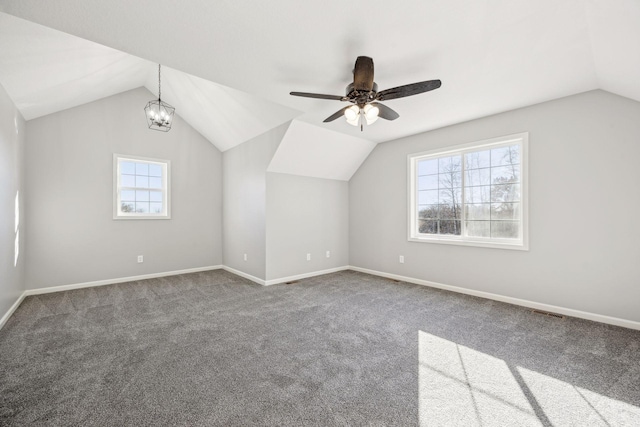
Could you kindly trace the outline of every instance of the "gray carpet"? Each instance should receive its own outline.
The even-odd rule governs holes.
[[[520,307],[347,271],[303,280],[296,283],[262,287],[221,270],[28,297],[0,332],[0,425],[77,426],[340,425],[444,425],[640,426],[640,332],[576,319],[558,319],[542,316]]]

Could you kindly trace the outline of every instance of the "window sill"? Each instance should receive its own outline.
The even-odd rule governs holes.
[[[529,251],[528,245],[521,242],[514,243],[504,242],[492,242],[469,240],[461,240],[443,237],[420,237],[410,236],[407,241],[422,243],[431,243],[451,245],[466,246],[499,249]]]
[[[169,216],[136,216],[133,215],[129,216],[114,216],[113,219],[116,220],[169,220],[172,218]]]

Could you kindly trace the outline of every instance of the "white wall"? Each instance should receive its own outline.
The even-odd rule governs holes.
[[[0,84],[0,319],[4,316],[12,305],[18,300],[24,289],[23,273],[24,269],[24,254],[25,250],[24,237],[26,233],[24,221],[24,198],[25,194],[23,182],[24,165],[25,121],[2,86]],[[19,203],[19,255],[17,265],[15,261],[16,221],[15,208],[16,194],[20,192]]]
[[[344,181],[307,177],[277,173],[267,173],[266,211],[267,279],[271,280],[339,267],[348,266],[348,182]],[[311,260],[307,262],[306,253],[311,253]],[[326,258],[326,251],[330,251],[330,258]]]
[[[350,263],[355,266],[445,284],[636,321],[640,321],[640,222],[636,217],[640,209],[640,103],[602,91],[593,91],[381,144],[375,149],[350,181]],[[526,131],[529,131],[529,162],[530,248],[528,252],[412,242],[407,242],[407,154]],[[405,255],[406,264],[399,264],[398,255]]]
[[[143,87],[91,103],[27,122],[26,175],[26,220],[28,224],[26,259],[26,285],[29,289],[218,265],[222,263],[221,224],[221,153],[211,144],[178,116],[168,134],[146,128],[143,108],[154,96]],[[171,220],[113,220],[113,153],[171,160]],[[144,263],[138,265],[136,255],[144,255]]]
[[[290,124],[286,123],[223,153],[223,233],[224,237],[223,252],[224,265],[263,280],[266,276],[266,170]],[[242,258],[247,253],[247,262]]]
[[[289,127],[287,123],[223,153],[223,203],[224,265],[261,280],[273,280],[348,265],[348,182],[342,181],[266,172]],[[312,261],[306,261],[306,253],[312,253]],[[331,257],[326,259],[325,252],[331,250]],[[247,261],[242,257],[247,253]]]

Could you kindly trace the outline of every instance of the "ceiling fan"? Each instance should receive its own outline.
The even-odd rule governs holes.
[[[353,73],[354,81],[346,87],[346,96],[329,95],[301,92],[290,92],[290,95],[304,97],[342,101],[351,103],[354,105],[346,106],[324,120],[324,122],[331,122],[344,115],[348,123],[354,126],[360,125],[362,132],[365,121],[369,126],[378,119],[395,120],[400,116],[396,111],[378,102],[411,96],[436,89],[441,86],[441,80],[424,81],[396,87],[378,92],[378,87],[374,80],[374,66],[372,58],[364,56],[359,56],[356,61]]]

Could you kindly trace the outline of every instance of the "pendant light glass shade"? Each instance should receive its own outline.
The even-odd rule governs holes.
[[[167,132],[171,129],[175,112],[175,108],[161,100],[161,90],[160,67],[159,63],[158,70],[158,77],[159,87],[158,91],[159,95],[157,100],[153,100],[148,103],[145,108],[146,118],[147,116],[147,122],[149,129]]]

